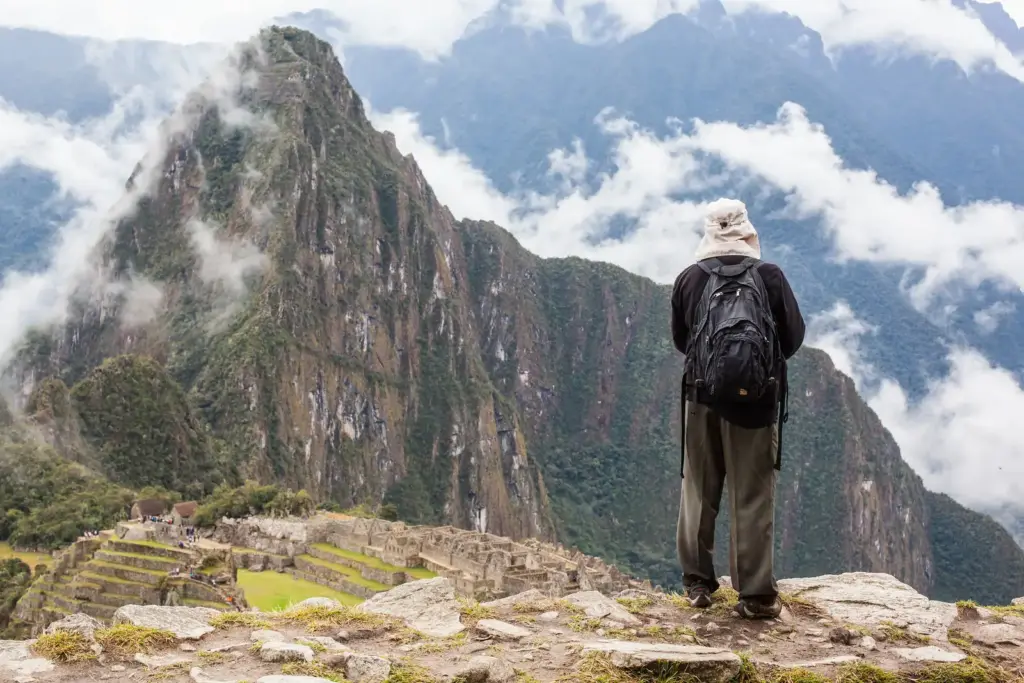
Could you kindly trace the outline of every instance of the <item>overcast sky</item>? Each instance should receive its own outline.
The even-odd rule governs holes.
[[[575,255],[603,259],[663,282],[671,281],[698,242],[702,206],[677,197],[717,182],[705,163],[709,152],[739,176],[786,194],[795,213],[815,219],[834,240],[837,256],[920,268],[927,276],[906,294],[916,306],[927,310],[937,294],[991,282],[1009,292],[1024,287],[1024,209],[997,201],[952,207],[927,183],[905,196],[869,172],[849,169],[833,149],[828,131],[809,120],[798,102],[783,107],[775,120],[744,127],[728,121],[704,122],[691,132],[659,136],[612,111],[596,112],[592,125],[612,141],[613,172],[588,185],[583,171],[597,162],[580,145],[550,152],[551,174],[563,180],[558,191],[546,196],[510,196],[500,193],[468,157],[421,135],[415,111],[375,112],[369,107],[376,126],[394,131],[401,151],[414,154],[440,199],[458,216],[491,219],[512,229],[528,247],[544,255]],[[873,332],[839,301],[834,310],[814,323],[814,342],[830,351],[840,368],[860,380],[883,380],[868,398],[899,442],[905,457],[931,486],[973,506],[1016,500],[1024,483],[1024,442],[1006,438],[1004,425],[1024,413],[1024,391],[1014,377],[969,348],[950,349],[950,375],[936,378],[925,401],[912,406],[896,383],[881,378],[859,351],[859,340]],[[320,7],[348,19],[350,30],[336,42],[408,46],[430,57],[443,55],[471,22],[493,8],[497,0],[283,0],[142,2],[122,0],[0,0],[0,23],[108,38],[145,37],[175,42],[234,41],[248,37],[275,16]],[[136,90],[127,97],[147,114],[141,128],[124,130],[117,115],[77,127],[0,105],[0,167],[19,161],[52,171],[63,190],[87,204],[68,228],[52,268],[39,276],[8,278],[0,292],[0,319],[7,321],[0,336],[0,356],[27,325],[59,319],[79,254],[104,231],[96,216],[118,198],[134,162],[155,144],[157,112],[146,110],[152,98]],[[830,49],[863,44],[954,60],[967,69],[991,65],[1024,82],[1024,65],[974,18],[942,0],[724,0],[729,12],[786,9],[820,32]],[[668,11],[688,11],[697,0],[566,0],[558,13],[552,0],[516,0],[516,20],[528,25],[567,23],[580,41],[593,38],[583,11],[600,3],[622,18],[623,35],[643,30]],[[205,70],[170,64],[162,88],[184,93]],[[638,228],[626,239],[593,244],[592,237],[625,217]],[[978,316],[978,326],[993,330],[1012,309],[1007,303]],[[216,246],[205,229],[193,229],[196,247],[208,257]],[[233,249],[242,270],[258,260],[248,250]],[[1013,0],[1018,23],[1024,18],[1024,0]]]

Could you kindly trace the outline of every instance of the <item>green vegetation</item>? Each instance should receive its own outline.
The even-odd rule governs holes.
[[[32,570],[25,562],[16,558],[0,559],[0,640],[7,636],[14,637],[14,633],[8,633],[10,618],[18,601],[28,589],[32,579]]]
[[[321,662],[289,662],[282,665],[282,674],[292,676],[301,676],[324,679],[338,683],[344,683],[346,680],[340,672],[329,667]]]
[[[224,516],[237,518],[260,514],[281,515],[304,515],[314,512],[315,506],[309,494],[303,490],[296,492],[282,488],[274,484],[261,485],[249,480],[241,487],[233,488],[226,485],[219,486],[199,507],[193,520],[195,526],[206,527],[212,526]]]
[[[437,577],[435,573],[425,568],[409,568],[388,564],[377,558],[363,554],[343,549],[327,544],[312,544],[316,549],[336,555],[343,558],[357,562],[368,567],[391,572],[404,572],[416,579],[428,579]]]
[[[90,642],[80,633],[76,631],[60,630],[53,633],[41,635],[32,646],[33,653],[57,663],[70,663],[91,660],[96,658],[90,647]]]
[[[16,432],[9,430],[7,435],[0,435],[0,499],[6,509],[0,517],[0,540],[6,540],[15,548],[58,549],[76,540],[85,529],[109,529],[116,521],[125,518],[133,497],[131,493],[90,472],[82,466],[63,459],[50,448],[25,440]]]
[[[183,390],[164,368],[151,358],[133,355],[120,355],[106,360],[71,389],[71,399],[82,427],[82,434],[95,451],[103,472],[113,481],[132,487],[157,486],[180,492],[189,498],[199,498],[223,478],[215,464],[210,442],[203,426],[193,413]]]
[[[20,560],[31,567],[35,567],[39,565],[48,565],[52,560],[52,556],[46,553],[26,552],[14,551],[8,543],[0,543],[0,561],[11,559],[15,559]]]
[[[172,632],[124,623],[101,629],[96,630],[94,634],[95,640],[103,647],[104,651],[114,657],[125,659],[132,658],[136,652],[149,653],[155,650],[164,649],[174,646],[178,641]]]
[[[361,603],[362,599],[352,595],[335,591],[311,582],[295,578],[289,575],[270,571],[256,572],[239,569],[238,574],[238,585],[244,590],[247,602],[265,612],[284,610],[290,606],[311,597],[326,597],[335,599],[344,605],[355,605]]]

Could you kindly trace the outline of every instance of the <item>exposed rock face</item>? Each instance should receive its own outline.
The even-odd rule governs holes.
[[[167,630],[182,640],[198,640],[215,629],[209,625],[210,620],[220,613],[215,609],[199,607],[166,607],[146,605],[126,605],[118,609],[114,615],[114,623],[128,623],[138,626]]]
[[[948,627],[957,616],[956,605],[931,600],[888,574],[849,573],[804,579],[789,579],[778,582],[780,590],[808,599],[825,608],[833,618],[851,623],[876,626],[886,621],[902,627],[910,627],[914,632],[945,640]]]
[[[643,669],[656,665],[664,672],[670,667],[676,667],[678,673],[684,673],[695,676],[700,680],[722,683],[731,679],[739,672],[741,661],[738,655],[727,649],[688,645],[659,644],[655,645],[625,641],[597,641],[584,644],[584,652],[597,652],[610,655],[612,663],[623,669]]]
[[[409,627],[435,637],[445,637],[454,635],[464,630],[465,626],[460,622],[460,614],[451,582],[443,577],[407,583],[380,594],[359,605],[360,610],[399,618],[405,620]]]
[[[96,619],[85,614],[72,614],[58,621],[53,622],[46,627],[45,633],[50,634],[60,630],[76,632],[91,640],[96,629],[101,628],[102,624]]]
[[[414,161],[398,152],[392,136],[374,131],[328,44],[295,29],[268,29],[239,60],[255,71],[231,94],[257,124],[240,126],[208,96],[192,97],[160,161],[155,186],[134,215],[121,221],[102,252],[104,270],[120,276],[131,271],[159,284],[166,295],[153,320],[125,320],[126,302],[77,312],[54,340],[28,349],[24,377],[56,374],[71,385],[106,358],[125,352],[153,355],[187,391],[236,474],[292,485],[349,506],[364,501],[395,503],[402,519],[419,524],[448,524],[515,537],[559,538],[667,586],[679,585],[679,572],[671,545],[677,512],[680,357],[669,342],[669,289],[609,265],[573,259],[538,259],[494,224],[455,220],[435,196]],[[926,492],[879,421],[823,353],[807,348],[790,364],[791,417],[784,431],[784,463],[778,486],[777,575],[827,574],[851,569],[887,572],[922,591],[1001,604],[1024,591],[1024,553],[999,526],[986,527]],[[972,565],[976,554],[938,540],[967,537],[1008,568],[998,585],[981,577]],[[719,543],[721,567],[728,543]]]

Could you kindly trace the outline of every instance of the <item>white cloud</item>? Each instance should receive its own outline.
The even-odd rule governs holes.
[[[319,9],[333,13],[347,23],[331,38],[340,44],[371,44],[409,47],[431,58],[445,54],[471,24],[499,6],[499,0],[436,0],[427,3],[408,0],[252,0],[246,3],[183,1],[172,3],[140,3],[121,0],[1,0],[0,24],[112,39],[143,38],[177,43],[228,42],[245,39],[280,16]],[[1024,81],[1023,64],[970,13],[956,8],[947,0],[723,0],[728,12],[755,10],[789,12],[820,33],[827,46],[835,50],[851,45],[872,44],[957,61],[965,70],[988,64]],[[621,39],[642,31],[669,14],[690,12],[700,0],[547,0],[508,0],[509,14],[521,23],[537,27],[554,23],[570,26],[577,39],[585,41],[609,37]],[[1017,11],[1021,0],[1012,0],[1011,10]],[[604,8],[604,16],[594,12]]]
[[[172,75],[157,89],[133,88],[121,95],[109,115],[73,124],[59,117],[48,118],[19,111],[0,100],[0,171],[18,162],[50,172],[61,194],[75,200],[80,205],[72,220],[64,226],[51,250],[47,267],[39,273],[5,272],[0,291],[0,367],[7,368],[27,330],[55,326],[65,321],[72,299],[82,294],[98,302],[124,294],[128,323],[136,323],[147,315],[138,307],[159,302],[153,291],[142,281],[102,281],[108,275],[99,272],[90,254],[119,220],[134,211],[137,201],[151,189],[154,173],[162,167],[169,138],[182,130],[188,117],[180,112],[168,120],[165,106],[201,86],[204,94],[225,110],[227,117],[240,125],[247,123],[246,117],[234,116],[233,96],[247,76],[238,71],[236,63],[194,61],[184,67],[179,60],[165,70]],[[131,190],[126,192],[126,184],[135,166],[140,165]]]
[[[795,215],[823,219],[823,228],[835,237],[836,250],[846,258],[921,266],[929,275],[910,294],[920,300],[948,285],[978,284],[985,278],[1020,288],[1022,275],[1014,266],[1024,255],[1024,222],[1020,208],[998,203],[945,207],[935,191],[924,185],[904,197],[871,173],[850,169],[836,156],[824,131],[808,122],[799,108],[787,105],[777,123],[747,127],[729,123],[697,124],[689,134],[680,128],[662,138],[606,111],[595,122],[613,140],[613,170],[588,187],[578,170],[590,164],[579,146],[548,156],[564,181],[554,195],[503,195],[457,150],[441,150],[419,132],[415,115],[402,111],[371,115],[377,128],[393,130],[400,150],[414,155],[439,197],[459,217],[489,218],[509,227],[528,249],[545,256],[577,256],[608,261],[668,283],[690,262],[699,234],[703,206],[685,195],[754,178],[758,184],[785,192]],[[885,377],[860,353],[859,338],[876,332],[844,303],[811,321],[810,343],[826,350],[840,369],[857,380],[860,390],[898,441],[905,458],[931,489],[946,492],[964,504],[998,513],[1002,503],[1012,512],[1024,474],[1024,443],[1005,429],[1024,408],[1024,391],[1008,371],[995,367],[972,348],[949,351],[950,375],[933,382],[924,400],[912,404],[897,383]],[[635,221],[638,230],[621,239],[603,238],[613,219]],[[709,153],[726,162],[727,175],[711,176],[702,156]],[[1005,303],[982,313],[979,324],[988,324],[1007,308]]]
[[[946,493],[962,504],[975,509],[989,511],[1009,525],[1024,515],[1024,506],[1020,494],[1024,473],[1024,442],[1012,428],[1024,411],[1024,389],[1011,372],[995,366],[973,349],[961,347],[951,348],[948,355],[949,375],[931,380],[923,398],[913,404],[896,381],[882,377],[861,351],[859,341],[864,334],[874,334],[874,329],[856,317],[845,302],[839,302],[833,309],[810,321],[807,344],[827,351],[839,369],[853,378],[859,391],[897,441],[904,459],[921,476],[927,489]]]
[[[1016,305],[1003,301],[998,301],[984,309],[976,312],[973,317],[975,323],[983,334],[991,334],[997,329],[1001,321],[1005,318],[1012,315],[1016,312]]]

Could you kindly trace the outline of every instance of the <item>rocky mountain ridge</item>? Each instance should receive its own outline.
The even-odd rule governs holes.
[[[117,611],[112,628],[79,614],[54,623],[35,641],[0,641],[0,676],[43,683],[123,679],[142,674],[172,682],[239,683],[241,677],[263,683],[318,683],[347,680],[362,683],[438,683],[445,681],[492,683],[626,683],[677,680],[726,682],[785,681],[937,681],[987,683],[1019,681],[1024,670],[1024,607],[984,608],[931,601],[888,575],[853,573],[781,582],[787,606],[780,618],[751,623],[730,614],[735,596],[721,588],[709,610],[693,610],[677,595],[632,590],[610,597],[596,591],[576,592],[556,601],[535,590],[488,603],[457,600],[450,580],[443,578],[418,580],[398,586],[352,608],[327,598],[310,598],[283,611],[222,613],[202,608],[124,606]]]
[[[161,289],[161,303],[148,318],[130,315],[126,297],[98,308],[81,302],[64,329],[33,337],[21,355],[20,378],[36,390],[52,377],[51,388],[101,412],[82,421],[102,463],[117,463],[119,450],[102,453],[112,434],[148,429],[150,404],[102,403],[123,382],[152,386],[175,381],[188,399],[162,406],[168,428],[190,445],[189,482],[250,478],[279,481],[343,505],[394,503],[403,521],[452,525],[513,537],[557,538],[669,587],[679,581],[672,543],[678,496],[678,359],[668,338],[667,289],[610,265],[572,259],[539,260],[497,225],[455,219],[437,200],[412,157],[402,157],[390,135],[374,131],[329,45],[298,29],[272,27],[242,49],[238,62],[247,73],[227,100],[197,96],[188,102],[192,122],[171,137],[152,187],[133,214],[119,221],[100,253],[103,268],[119,277],[143,278]],[[920,591],[948,599],[970,597],[997,603],[1024,592],[1024,553],[994,521],[927,492],[879,421],[824,353],[806,348],[791,363],[793,393],[779,491],[778,574],[792,576],[827,574],[853,569],[892,573]],[[153,448],[127,485],[172,484],[167,468],[181,454]],[[39,423],[52,434],[64,434],[62,418],[42,411]],[[973,570],[977,564],[1005,568],[998,585]],[[108,466],[115,481],[128,474]]]

